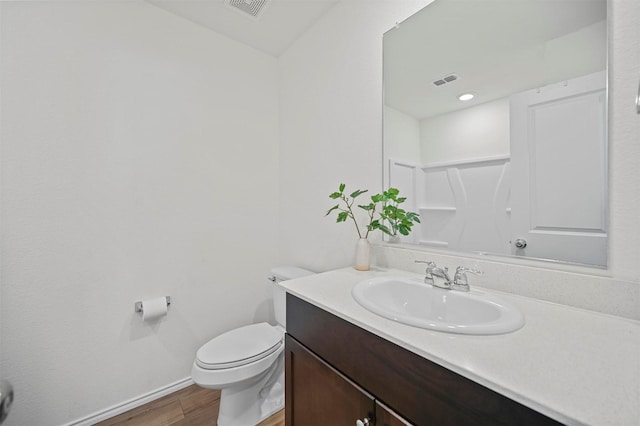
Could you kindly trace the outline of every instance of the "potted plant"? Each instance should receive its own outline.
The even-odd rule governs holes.
[[[420,219],[418,214],[413,212],[407,211],[398,206],[406,201],[406,197],[400,197],[398,188],[390,188],[379,195],[379,200],[381,207],[379,214],[381,221],[375,219],[371,225],[391,237],[391,242],[399,238],[398,233],[405,236],[409,234],[414,223],[420,223]]]
[[[354,222],[359,239],[356,248],[356,255],[355,268],[358,270],[368,270],[370,263],[370,244],[367,238],[371,230],[373,230],[372,226],[376,209],[376,202],[372,199],[370,203],[366,204],[358,205],[359,208],[366,211],[369,219],[364,234],[358,223],[353,211],[353,207],[356,201],[356,198],[369,191],[358,189],[347,196],[344,192],[346,185],[341,183],[338,190],[328,196],[332,199],[336,199],[342,202],[335,205],[326,212],[325,217],[337,210],[337,217],[336,222],[346,222],[349,218]]]
[[[354,224],[359,238],[356,248],[356,256],[355,269],[360,270],[368,270],[370,263],[370,244],[367,238],[370,232],[377,229],[384,233],[396,238],[397,234],[408,235],[414,223],[420,223],[419,216],[415,213],[406,211],[397,206],[405,201],[407,197],[399,197],[399,190],[395,188],[390,188],[382,193],[371,195],[369,204],[357,204],[358,208],[367,212],[368,222],[364,227],[359,226],[354,213],[354,207],[357,198],[369,191],[359,189],[347,195],[345,191],[346,185],[341,183],[338,190],[328,196],[332,199],[341,201],[326,212],[325,217],[333,212],[337,212],[336,222],[346,222],[350,219]],[[375,216],[378,211],[378,217]]]

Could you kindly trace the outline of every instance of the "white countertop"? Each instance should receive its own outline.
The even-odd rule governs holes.
[[[422,329],[394,322],[367,311],[351,297],[352,287],[361,280],[386,275],[417,275],[404,271],[376,268],[366,272],[346,268],[280,283],[292,294],[396,344],[561,422],[573,425],[640,425],[640,322],[625,319],[472,286],[472,289],[494,294],[519,308],[525,317],[526,324],[522,329],[508,334],[488,336],[459,335]]]

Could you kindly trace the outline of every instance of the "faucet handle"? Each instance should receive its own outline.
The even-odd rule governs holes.
[[[467,279],[466,274],[468,272],[478,275],[482,275],[484,273],[481,271],[476,269],[464,267],[459,265],[456,269],[456,271],[454,279],[458,280],[458,278],[466,280]]]
[[[465,291],[469,291],[468,278],[466,274],[468,272],[478,275],[483,275],[482,271],[474,269],[461,266],[457,266],[454,278],[454,286],[458,287],[458,289]]]
[[[425,275],[424,282],[427,284],[434,285],[435,281],[431,271],[432,268],[436,268],[436,263],[432,261],[415,260],[414,262],[417,263],[423,263],[427,264],[427,267],[425,271]]]

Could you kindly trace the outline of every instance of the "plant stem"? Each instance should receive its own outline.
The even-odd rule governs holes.
[[[364,238],[367,239],[370,231],[371,230],[371,226],[370,226],[373,221],[373,219],[375,212],[375,203],[374,206],[372,210],[369,210],[369,224],[367,227],[367,231]]]
[[[351,204],[350,202],[349,204],[348,198],[343,195],[342,196],[343,200],[347,206],[349,216],[350,216],[353,221],[357,231],[359,238],[363,238],[359,228],[351,207],[355,200],[352,200]],[[368,236],[368,232],[367,230],[367,234]]]

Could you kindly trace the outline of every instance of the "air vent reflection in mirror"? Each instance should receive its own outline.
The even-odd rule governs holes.
[[[437,80],[433,81],[433,85],[440,86],[445,84],[450,83],[459,79],[458,75],[454,73],[445,76]]]

